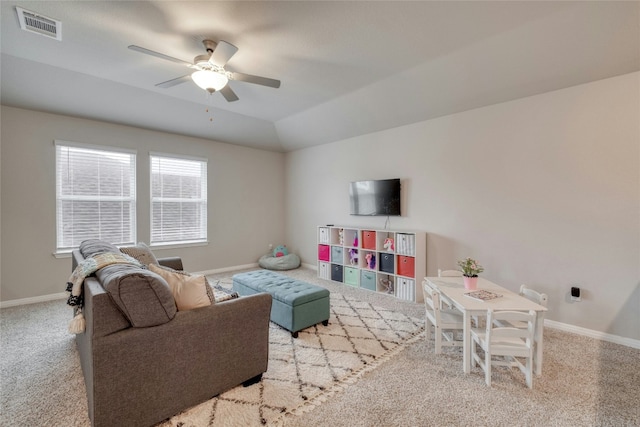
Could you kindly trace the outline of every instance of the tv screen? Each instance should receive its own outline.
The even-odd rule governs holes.
[[[350,215],[383,216],[401,216],[400,179],[389,179],[385,180],[375,180],[350,182]]]

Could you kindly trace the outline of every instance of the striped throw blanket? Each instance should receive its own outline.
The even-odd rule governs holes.
[[[88,258],[81,262],[74,270],[67,282],[66,291],[71,293],[66,303],[74,308],[74,317],[69,326],[69,332],[76,334],[84,332],[85,328],[84,317],[82,313],[83,302],[82,285],[85,279],[98,270],[109,265],[116,264],[128,264],[143,267],[138,261],[130,256],[122,253],[114,253],[110,252],[108,253],[98,254]]]

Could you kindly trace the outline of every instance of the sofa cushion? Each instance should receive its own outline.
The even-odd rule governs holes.
[[[161,325],[173,319],[176,313],[176,305],[168,284],[162,277],[148,270],[128,264],[114,264],[103,268],[95,273],[103,287],[109,294],[120,310],[134,327],[147,327]]]
[[[158,266],[158,262],[155,256],[149,247],[143,242],[139,242],[136,246],[124,247],[120,248],[121,252],[130,256],[134,258],[144,265],[157,264]]]

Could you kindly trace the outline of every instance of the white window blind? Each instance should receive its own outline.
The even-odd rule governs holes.
[[[151,154],[151,245],[207,242],[207,161],[203,159],[179,158],[156,154]]]
[[[77,248],[83,240],[97,238],[116,244],[134,244],[136,237],[136,191],[135,170],[136,152],[117,151],[109,149],[56,141],[56,194],[57,252],[64,252]]]

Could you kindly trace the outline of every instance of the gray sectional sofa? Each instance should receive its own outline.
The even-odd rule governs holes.
[[[259,380],[268,363],[269,319],[272,300],[269,294],[261,294],[234,299],[187,311],[177,311],[163,289],[168,286],[161,277],[148,270],[130,265],[119,264],[105,267],[83,281],[85,332],[76,336],[77,343],[87,394],[89,416],[94,427],[111,426],[150,426],[243,383],[251,383]],[[118,248],[107,243],[96,241],[73,252],[73,269],[88,256]],[[182,261],[178,258],[158,261],[175,269],[182,269]]]

